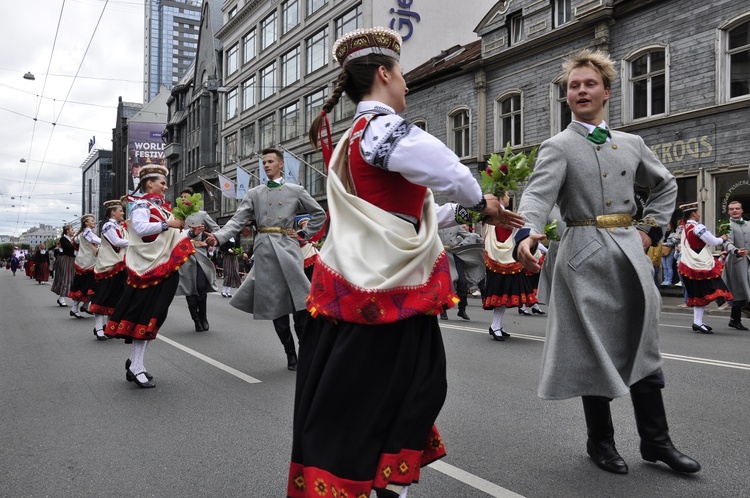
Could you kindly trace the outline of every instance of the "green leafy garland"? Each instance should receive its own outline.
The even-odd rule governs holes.
[[[184,220],[189,216],[198,212],[203,208],[204,204],[201,193],[196,193],[187,196],[187,200],[183,201],[181,197],[176,200],[176,206],[171,210],[174,217],[180,220]]]
[[[517,191],[519,183],[525,182],[531,174],[536,156],[536,146],[528,154],[523,152],[513,153],[509,141],[503,154],[491,154],[485,171],[481,171],[480,185],[484,193],[490,193],[501,199],[508,191]]]

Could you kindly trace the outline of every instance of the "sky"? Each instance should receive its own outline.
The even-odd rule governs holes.
[[[116,110],[119,96],[126,102],[143,103],[144,0],[0,0],[0,30],[4,45],[0,53],[0,235],[18,235],[40,224],[60,226],[81,216],[81,166],[87,158],[89,141],[95,137],[95,148],[112,150],[112,130],[116,124]],[[35,75],[35,81],[23,79],[27,71]]]

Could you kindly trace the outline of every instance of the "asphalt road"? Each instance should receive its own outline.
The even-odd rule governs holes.
[[[209,295],[210,332],[195,333],[183,298],[175,298],[160,337],[147,348],[145,365],[157,383],[156,389],[142,390],[125,381],[124,363],[131,349],[120,341],[95,341],[92,318],[76,320],[56,304],[50,287],[0,269],[0,497],[284,497],[290,448],[295,373],[287,371],[285,357],[270,322],[259,321],[229,306],[218,294]],[[696,475],[677,475],[664,466],[641,461],[631,403],[627,397],[612,402],[618,449],[631,468],[626,476],[609,474],[595,467],[585,453],[586,434],[580,400],[542,401],[536,395],[546,316],[521,317],[512,309],[506,316],[505,327],[514,337],[503,343],[491,340],[487,331],[491,317],[473,298],[468,311],[472,321],[459,320],[454,309],[441,324],[447,352],[449,393],[437,424],[447,445],[448,457],[422,471],[421,482],[410,489],[409,497],[451,498],[499,496],[558,497],[729,497],[750,496],[748,461],[750,397],[750,333],[727,328],[726,314],[708,314],[706,320],[717,332],[710,336],[691,332],[691,316],[670,311],[662,313],[661,341],[667,385],[664,393],[673,441],[681,450],[700,461],[704,469]]]

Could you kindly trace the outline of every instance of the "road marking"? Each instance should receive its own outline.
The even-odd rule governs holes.
[[[160,339],[173,346],[195,357],[248,383],[252,384],[263,382],[259,380],[209,357],[179,343],[166,337],[162,334],[158,334],[156,339]]]
[[[523,496],[506,489],[482,478],[469,473],[461,469],[439,460],[429,464],[429,467],[470,486],[476,489],[484,492],[493,497],[500,498],[523,498]]]
[[[666,353],[662,353],[662,357],[673,360],[730,368],[745,370],[750,370],[750,364],[731,362],[706,358],[693,357]],[[440,324],[441,328],[485,334],[489,335],[488,331],[471,327],[447,324]],[[542,342],[544,342],[546,338],[537,336],[516,333],[514,332],[511,338],[518,338]],[[660,324],[660,326],[665,327],[681,328],[690,329],[691,327],[679,325],[672,325]]]

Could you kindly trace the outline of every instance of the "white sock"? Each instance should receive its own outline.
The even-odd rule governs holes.
[[[703,325],[704,306],[695,306],[693,307],[694,319],[694,323],[697,325]]]
[[[535,303],[532,307],[532,309],[536,310],[540,310],[539,304],[537,303]]]
[[[107,315],[95,314],[95,328],[99,337],[103,336],[103,331],[104,325],[106,322],[105,320]]]
[[[73,302],[72,308],[71,308],[74,313],[78,313],[79,311],[79,306],[80,302],[75,300]]]
[[[522,304],[520,309],[525,311],[526,309],[527,311],[527,307],[526,304]]]
[[[130,359],[131,361],[130,371],[134,374],[145,371],[145,367],[143,363],[145,351],[147,346],[150,341],[142,340],[133,340],[133,346]],[[148,381],[144,373],[136,376],[140,382],[144,383]]]
[[[502,321],[506,308],[505,306],[494,307],[493,318],[491,327],[494,332],[499,332],[502,328]]]
[[[65,296],[64,295],[60,295],[58,299],[61,304],[66,305],[65,298]]]

